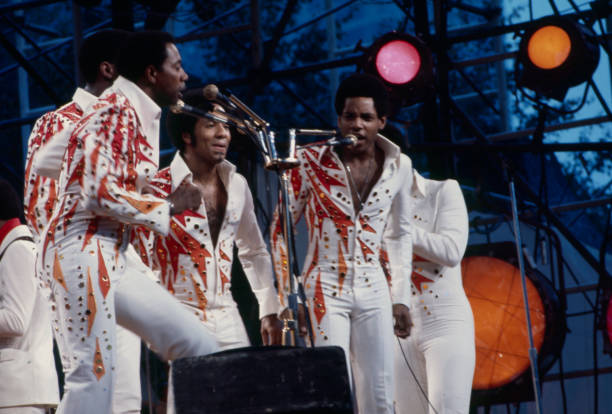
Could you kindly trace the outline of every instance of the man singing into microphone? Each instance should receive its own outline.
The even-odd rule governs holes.
[[[368,75],[355,74],[342,81],[338,89],[335,102],[341,136],[354,135],[359,139],[355,145],[331,148],[326,146],[299,150],[297,155],[301,165],[291,171],[289,195],[290,207],[294,224],[304,213],[309,234],[309,245],[302,273],[316,346],[337,345],[344,349],[355,383],[355,394],[359,412],[393,414],[393,318],[395,318],[395,333],[401,337],[407,336],[410,328],[408,308],[411,264],[411,244],[408,206],[403,205],[398,193],[407,189],[404,183],[412,177],[411,161],[392,143],[377,134],[385,126],[387,109],[387,93],[380,81]],[[276,213],[271,229],[274,262],[282,295],[287,294],[288,284],[287,254],[278,217]],[[392,259],[391,295],[379,258],[383,239]]]
[[[230,282],[234,245],[238,246],[238,255],[253,291],[258,300],[262,340],[265,345],[280,344],[280,322],[276,316],[281,310],[274,282],[271,260],[256,220],[251,192],[244,177],[236,172],[235,166],[225,159],[231,138],[229,126],[215,120],[179,113],[169,113],[167,119],[168,132],[178,151],[169,167],[159,171],[153,180],[154,194],[164,199],[186,183],[199,187],[204,202],[199,208],[187,210],[171,218],[170,233],[166,237],[146,230],[139,231],[139,251],[147,253],[143,260],[159,273],[161,283],[210,329],[222,350],[246,346],[250,344],[237,307],[230,291]],[[204,114],[212,110],[223,111],[221,105],[205,99],[200,90],[184,98],[184,102]]]
[[[200,203],[199,189],[189,185],[181,186],[166,200],[145,193],[151,179],[157,173],[160,106],[175,104],[188,77],[182,68],[180,55],[170,35],[162,32],[141,32],[130,35],[121,51],[118,66],[120,76],[80,120],[70,138],[63,161],[59,182],[58,200],[39,254],[41,277],[48,281],[58,302],[61,334],[66,338],[66,353],[71,362],[66,378],[66,389],[58,410],[62,414],[91,412],[108,413],[111,409],[111,398],[115,384],[116,342],[116,323],[120,324],[140,336],[166,360],[211,353],[218,349],[216,341],[194,315],[190,314],[166,291],[146,276],[147,268],[138,258],[127,254],[130,225],[141,225],[163,234],[169,233],[171,215],[181,213],[188,208],[197,209]]]

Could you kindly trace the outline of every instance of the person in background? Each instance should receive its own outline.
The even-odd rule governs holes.
[[[58,379],[53,354],[52,333],[49,308],[35,278],[35,246],[31,234],[26,225],[21,224],[20,219],[22,208],[21,203],[16,192],[6,180],[0,178],[0,193],[4,199],[0,206],[0,413],[13,414],[44,414],[47,408],[56,407],[59,401]]]

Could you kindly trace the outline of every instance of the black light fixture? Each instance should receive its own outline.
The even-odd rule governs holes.
[[[388,88],[393,106],[407,106],[424,100],[433,89],[433,64],[431,52],[424,42],[414,36],[404,33],[399,33],[394,31],[386,34],[376,40],[366,52],[361,66],[365,72],[379,77]]]
[[[569,16],[550,16],[534,21],[523,33],[519,47],[518,56],[516,63],[517,83],[520,87],[524,87],[532,90],[542,96],[562,101],[570,87],[578,85],[590,79],[598,64],[600,56],[599,46],[594,32]]]

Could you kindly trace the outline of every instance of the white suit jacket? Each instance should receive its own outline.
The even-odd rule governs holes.
[[[439,181],[424,178],[414,170],[414,180],[411,191],[411,203],[413,231],[412,236],[414,257],[411,281],[412,294],[411,307],[413,314],[425,321],[456,316],[446,314],[451,308],[453,312],[469,312],[469,305],[462,286],[461,269],[461,262],[467,245],[469,232],[467,208],[459,184],[454,179]]]
[[[227,192],[226,211],[215,247],[210,236],[205,204],[201,204],[197,211],[187,210],[180,214],[172,216],[169,234],[165,237],[143,228],[138,228],[138,240],[135,244],[144,256],[143,261],[159,273],[161,283],[183,303],[193,308],[201,319],[206,320],[206,309],[235,306],[230,289],[231,270],[235,244],[238,248],[238,255],[246,276],[259,304],[259,318],[282,311],[274,284],[271,259],[257,223],[251,194],[246,180],[229,161],[225,160],[218,166],[219,175]],[[152,181],[155,196],[165,198],[172,193],[184,182],[192,183],[192,173],[178,151],[170,166],[159,171]]]
[[[0,407],[25,406],[41,405],[46,406],[56,406],[59,402],[58,383],[53,354],[50,312],[48,303],[41,293],[34,273],[35,249],[34,243],[20,240],[10,244],[15,238],[32,235],[25,225],[19,224],[19,219],[13,219],[0,228],[0,254],[8,247],[0,262]]]

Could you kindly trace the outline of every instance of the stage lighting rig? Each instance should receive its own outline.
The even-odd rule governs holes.
[[[602,331],[603,337],[603,352],[612,356],[612,278],[608,277],[603,279],[600,285],[599,299],[600,303],[599,327]]]
[[[423,100],[433,91],[433,64],[431,52],[424,42],[416,37],[403,33],[399,33],[394,31],[386,34],[376,40],[366,52],[361,65],[364,71],[380,78],[388,88],[393,107],[408,106]]]
[[[517,83],[519,87],[523,87],[533,90],[536,94],[563,102],[569,88],[580,84],[590,79],[598,64],[600,56],[599,46],[594,32],[589,28],[577,22],[570,16],[550,16],[534,21],[523,33],[520,44],[516,63]]]

